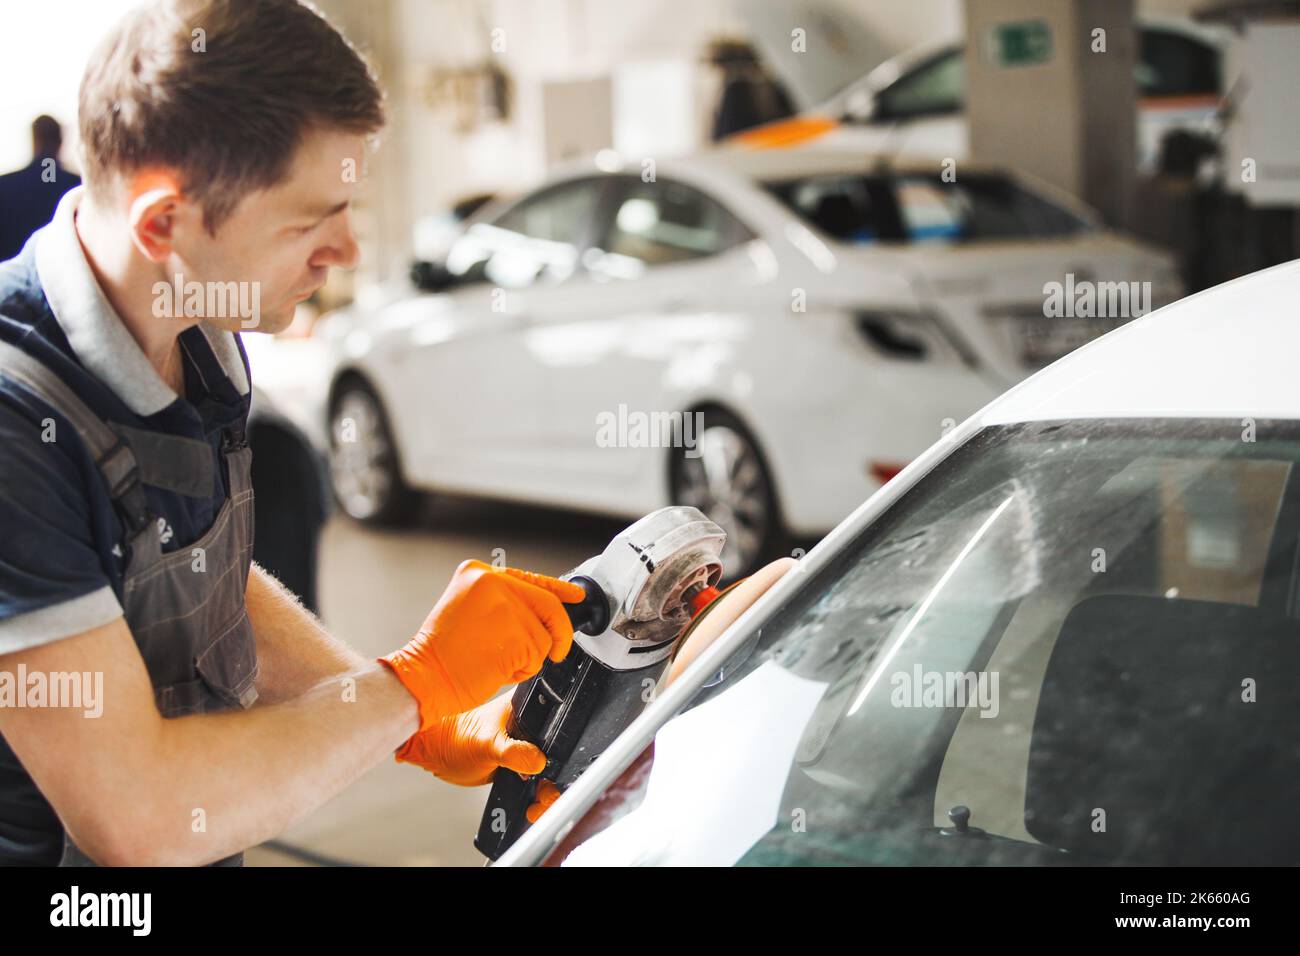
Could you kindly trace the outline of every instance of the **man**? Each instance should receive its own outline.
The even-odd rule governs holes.
[[[245,848],[277,835],[391,753],[459,784],[485,783],[499,765],[534,774],[545,764],[540,750],[505,736],[509,699],[492,695],[567,654],[573,634],[561,602],[581,599],[580,587],[540,575],[464,562],[414,639],[378,662],[366,661],[329,635],[277,582],[250,561],[252,529],[245,422],[251,384],[238,329],[276,333],[335,267],[351,268],[358,256],[348,213],[367,140],[382,124],[381,96],[360,57],[321,16],[294,0],[157,0],[127,18],[92,59],[82,83],[79,107],[86,185],[64,196],[52,221],[0,268],[0,817],[0,863],[239,864]]]
[[[32,123],[33,160],[27,167],[0,177],[0,261],[9,259],[18,253],[30,235],[37,229],[49,222],[60,197],[81,183],[79,178],[57,162],[62,146],[62,132],[59,122],[47,115],[41,115]]]

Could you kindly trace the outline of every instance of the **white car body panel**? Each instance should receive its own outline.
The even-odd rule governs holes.
[[[1295,356],[1300,355],[1300,259],[1229,282],[1181,300],[1175,306],[1144,317],[1080,349],[1025,382],[989,408],[980,419],[985,425],[1023,421],[1146,417],[1284,419],[1300,419],[1300,374]]]

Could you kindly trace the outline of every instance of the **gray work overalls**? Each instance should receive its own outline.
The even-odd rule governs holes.
[[[241,426],[224,431],[220,458],[226,475],[228,494],[210,529],[193,544],[163,555],[156,516],[150,513],[142,485],[147,484],[195,496],[212,494],[213,482],[211,445],[195,439],[150,432],[102,420],[58,377],[34,357],[7,343],[0,342],[0,373],[29,390],[69,421],[85,444],[107,486],[125,533],[124,615],[148,671],[160,713],[166,718],[252,705],[256,698],[257,655],[245,603],[245,591],[253,547],[253,494],[250,483],[251,454]],[[95,865],[65,834],[61,865]],[[242,866],[242,851],[213,865]]]

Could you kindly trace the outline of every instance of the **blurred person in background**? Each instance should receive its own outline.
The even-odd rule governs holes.
[[[58,160],[62,145],[61,125],[51,116],[41,115],[32,122],[33,160],[25,168],[0,177],[0,262],[16,256],[32,233],[49,223],[61,197],[67,192],[80,184],[80,178],[61,165]]]
[[[747,129],[793,115],[797,111],[783,86],[763,68],[752,46],[742,41],[720,39],[711,43],[706,60],[722,72],[722,91],[713,119],[711,139],[716,142]]]

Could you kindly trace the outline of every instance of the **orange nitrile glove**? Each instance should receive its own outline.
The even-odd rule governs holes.
[[[396,759],[422,767],[448,783],[464,786],[479,786],[489,783],[499,766],[523,775],[536,775],[546,767],[546,758],[540,749],[528,742],[511,738],[506,730],[511,714],[511,695],[506,694],[470,711],[444,717],[427,730],[415,734],[396,753]]]
[[[419,702],[420,731],[428,730],[444,717],[468,711],[488,701],[502,686],[522,681],[537,673],[546,658],[559,662],[567,655],[573,640],[572,627],[561,601],[580,602],[586,594],[579,585],[512,568],[496,569],[478,560],[463,561],[417,634],[402,648],[381,658]]]
[[[541,780],[538,785],[535,795],[535,802],[526,809],[526,819],[531,824],[537,822],[545,811],[560,797],[561,791],[551,780]]]
[[[536,775],[546,768],[546,756],[534,744],[508,736],[507,727],[511,715],[512,695],[505,694],[471,711],[444,717],[429,729],[413,735],[396,753],[396,761],[411,763],[429,771],[442,780],[459,786],[478,786],[490,783],[499,767],[527,776]],[[535,802],[526,809],[526,819],[533,824],[561,793],[552,781],[542,779],[539,783]]]

